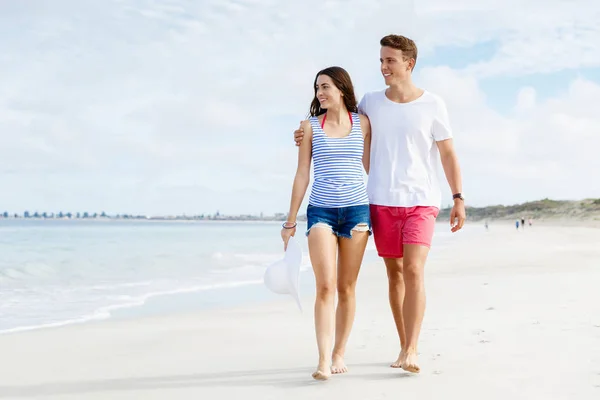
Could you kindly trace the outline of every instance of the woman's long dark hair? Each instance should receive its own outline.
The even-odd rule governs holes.
[[[340,67],[332,66],[319,71],[315,77],[313,88],[314,88],[314,96],[310,108],[310,116],[312,117],[324,114],[327,110],[321,108],[320,103],[317,98],[317,80],[320,75],[326,75],[330,77],[335,85],[343,94],[343,100],[348,111],[354,112],[358,112],[357,103],[352,82],[350,77],[346,70]]]

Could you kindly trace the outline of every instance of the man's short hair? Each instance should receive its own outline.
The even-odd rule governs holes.
[[[418,51],[415,42],[411,39],[401,35],[390,34],[384,37],[380,41],[380,46],[390,47],[399,50],[401,50],[404,57],[413,58],[416,64],[417,57]]]

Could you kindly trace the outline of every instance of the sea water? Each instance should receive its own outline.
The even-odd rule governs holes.
[[[268,292],[262,281],[266,267],[283,256],[283,247],[280,235],[280,222],[177,221],[129,220],[7,220],[0,220],[0,333],[20,331],[118,317],[226,306],[271,299],[278,296]],[[297,237],[304,251],[301,279],[301,291],[308,292],[314,285],[303,224],[299,223]],[[372,236],[365,255],[365,263],[377,260]],[[435,241],[442,246],[448,229],[445,224],[443,228],[436,227]]]

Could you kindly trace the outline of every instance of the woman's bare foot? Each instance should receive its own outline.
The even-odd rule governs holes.
[[[331,374],[331,369],[330,364],[327,360],[327,362],[319,362],[319,364],[316,371],[312,373],[312,377],[316,380],[326,380],[330,378]]]
[[[333,358],[333,362],[331,367],[331,371],[333,374],[337,374],[346,373],[348,370],[346,365],[345,365],[343,357],[341,356],[334,355]]]
[[[390,365],[393,368],[401,368],[402,363],[405,357],[404,350],[401,350],[401,351],[396,361]]]
[[[401,363],[401,368],[406,371],[414,373],[419,373],[420,371],[420,367],[418,366],[418,362],[417,355],[415,351],[407,351],[405,354],[404,358]]]

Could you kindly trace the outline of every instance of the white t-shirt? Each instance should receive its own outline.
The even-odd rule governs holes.
[[[438,96],[426,91],[417,99],[408,103],[396,103],[387,98],[384,90],[365,94],[359,105],[359,112],[369,117],[372,132],[371,137],[370,170],[368,178],[368,192],[370,204],[397,207],[434,206],[440,208],[441,196],[438,173],[439,154],[436,142],[452,138],[452,134],[444,101]]]

